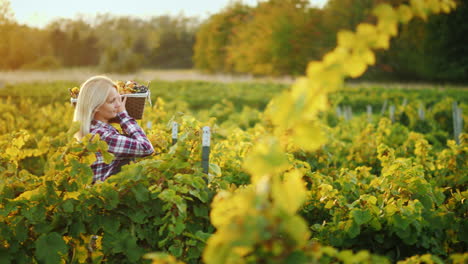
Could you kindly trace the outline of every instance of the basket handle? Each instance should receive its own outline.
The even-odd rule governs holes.
[[[149,80],[147,85],[148,93],[147,98],[151,107],[152,106],[151,95],[150,97],[151,93],[149,88],[151,80],[150,82]]]

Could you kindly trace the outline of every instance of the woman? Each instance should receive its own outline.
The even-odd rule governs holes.
[[[114,159],[110,164],[106,164],[101,153],[96,153],[97,159],[91,166],[94,174],[93,181],[103,181],[112,175],[118,173],[123,165],[127,164],[135,157],[141,157],[151,155],[154,151],[153,147],[143,131],[132,117],[129,116],[125,108],[126,97],[122,98],[118,92],[117,87],[112,80],[104,76],[96,76],[89,79],[81,86],[74,114],[74,121],[80,122],[80,129],[75,136],[80,141],[86,134],[99,134],[101,140],[104,140],[109,146],[108,151],[114,155]],[[126,135],[121,134],[108,122],[116,116],[119,121],[120,125]]]

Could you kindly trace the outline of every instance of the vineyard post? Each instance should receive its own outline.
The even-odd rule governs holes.
[[[210,140],[211,136],[210,127],[206,126],[204,128],[203,126],[202,141],[202,164],[203,172],[207,174],[208,174],[209,169],[209,165],[210,145]]]
[[[395,105],[391,105],[389,109],[389,115],[392,122],[393,124],[395,121]]]
[[[346,121],[350,121],[352,118],[352,111],[351,106],[346,106],[345,109],[344,113],[345,115],[345,119]]]
[[[457,102],[453,102],[453,118],[454,134],[454,138],[457,144],[460,144],[459,137],[462,131],[462,121],[463,123],[462,116],[462,111],[460,107],[459,109]]]
[[[407,105],[408,101],[406,97],[403,99],[402,106],[405,107]]]
[[[457,110],[458,114],[458,121],[459,121],[458,125],[459,131],[458,129],[459,135],[458,133],[458,138],[459,140],[459,136],[463,131],[463,121],[462,108],[458,107],[457,106],[458,112]]]
[[[337,106],[336,109],[336,114],[339,119],[342,115],[342,110],[340,106]]]
[[[425,118],[425,114],[424,107],[422,103],[419,104],[418,112],[418,116],[420,120],[424,120]]]
[[[174,121],[172,123],[172,145],[175,145],[177,143],[178,137],[178,123]]]
[[[386,98],[385,100],[381,110],[381,116],[383,116],[386,110],[388,102]]]
[[[372,121],[372,107],[371,105],[367,105],[367,118],[369,123],[372,123],[373,119]]]

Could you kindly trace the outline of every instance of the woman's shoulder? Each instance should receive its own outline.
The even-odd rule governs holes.
[[[102,136],[106,134],[110,134],[117,133],[119,132],[111,125],[103,122],[93,120],[90,127],[90,133],[93,134],[99,134]]]

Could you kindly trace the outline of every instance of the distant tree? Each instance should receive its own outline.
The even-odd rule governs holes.
[[[99,39],[98,38],[94,33],[92,33],[86,37],[82,40],[82,53],[81,51],[82,59],[81,64],[84,65],[97,65],[99,61],[100,50],[98,44]]]
[[[272,0],[265,2],[260,2],[256,8],[252,11],[253,18],[249,21],[238,25],[234,32],[233,39],[227,48],[228,54],[227,61],[233,65],[236,72],[266,75],[303,74],[308,61],[319,58],[323,48],[321,37],[321,33],[320,10],[309,7],[309,1],[305,0]]]
[[[14,15],[10,5],[10,1],[8,0],[0,0],[0,25],[10,24],[13,23],[14,17]]]
[[[2,59],[0,63],[0,68],[7,69],[18,69],[27,64],[30,64],[38,60],[43,56],[47,56],[51,53],[49,47],[47,44],[47,36],[40,30],[30,28],[26,26],[22,26],[15,24],[13,24],[7,28],[3,35],[5,38],[0,45],[0,55]]]
[[[182,17],[178,18],[167,16],[161,16],[152,19],[150,22],[154,28],[154,32],[157,36],[157,41],[150,51],[149,59],[152,67],[161,68],[191,68],[193,65],[192,61],[193,51],[193,47],[195,43],[195,33],[198,28],[198,19]]]
[[[229,62],[227,52],[227,48],[230,44],[238,26],[246,22],[252,18],[251,12],[251,8],[236,1],[229,5],[220,12],[209,17],[200,27],[200,28],[196,34],[196,39],[194,47],[194,54],[193,58],[196,69],[199,69],[211,72],[225,72],[232,71],[233,67]]]
[[[378,3],[383,1],[380,0],[329,0],[323,9],[323,20],[325,34],[323,35],[323,39],[329,50],[336,46],[336,35],[341,30],[354,30],[359,23],[364,22],[369,22],[373,20],[371,12],[372,8]]]
[[[468,0],[462,0],[458,2],[458,8],[449,14],[444,14],[432,17],[427,25],[427,36],[426,55],[431,54],[434,70],[431,74],[434,81],[468,82],[468,23],[466,23],[468,16]]]
[[[50,44],[51,46],[53,51],[53,55],[60,60],[63,61],[64,58],[66,54],[66,44],[68,40],[66,34],[58,28],[52,29],[49,35]]]

